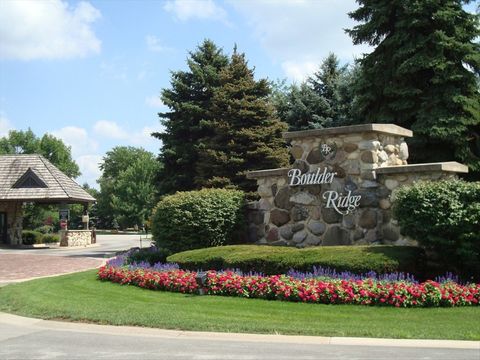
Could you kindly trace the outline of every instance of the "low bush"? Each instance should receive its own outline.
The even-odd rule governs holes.
[[[48,234],[53,233],[54,229],[52,225],[44,225],[42,226],[38,227],[33,230],[39,232],[43,234]]]
[[[22,243],[25,245],[30,245],[37,244],[41,243],[41,240],[43,236],[43,234],[39,232],[30,230],[23,230],[22,233]]]
[[[433,250],[442,265],[443,270],[452,270],[461,274],[465,277],[474,276],[478,277],[480,273],[480,182],[468,182],[457,180],[445,180],[436,182],[419,182],[410,187],[404,187],[395,192],[394,207],[394,215],[400,225],[402,233],[415,239],[428,250]]]
[[[46,234],[42,236],[40,240],[41,242],[46,244],[49,243],[56,243],[60,241],[59,236],[60,235],[54,234]]]
[[[173,252],[228,244],[233,242],[241,236],[244,216],[244,193],[236,190],[218,189],[204,189],[199,191],[181,192],[163,198],[157,205],[152,216],[152,235],[157,247],[167,249]]]
[[[39,244],[54,243],[59,242],[59,236],[56,234],[44,234],[38,231],[28,230],[23,230],[22,233],[22,244],[27,245]]]
[[[165,263],[167,258],[172,253],[167,249],[152,247],[147,248],[135,249],[128,252],[126,258],[126,264],[139,263],[148,263],[151,265],[158,263]]]
[[[293,269],[300,271],[312,271],[316,267],[330,268],[339,271],[348,271],[358,274],[374,271],[380,273],[404,272],[423,277],[424,254],[423,250],[417,247],[399,246],[348,246],[314,247],[300,249],[288,247],[248,245],[236,245],[211,248],[207,248],[177,253],[167,258],[169,262],[177,263],[182,269],[196,270],[200,269],[207,270],[238,269],[244,272],[257,272],[265,274],[281,274]]]

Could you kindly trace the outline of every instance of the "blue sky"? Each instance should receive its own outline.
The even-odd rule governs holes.
[[[61,138],[70,146],[83,174],[77,181],[95,186],[95,181],[100,174],[98,165],[106,151],[117,145],[141,146],[157,154],[160,147],[159,141],[150,137],[150,132],[162,130],[156,113],[165,109],[158,96],[162,88],[169,87],[170,70],[185,69],[187,54],[206,38],[211,39],[229,53],[236,42],[240,51],[245,52],[250,64],[256,68],[256,77],[287,78],[289,82],[299,81],[313,72],[330,51],[335,52],[343,62],[351,62],[353,58],[369,50],[364,46],[353,46],[343,29],[354,25],[346,13],[357,8],[354,0],[287,0],[269,1],[265,0],[225,1],[204,0],[140,1],[85,1],[1,0],[0,5],[0,137],[12,129],[31,129],[40,136],[47,132]]]

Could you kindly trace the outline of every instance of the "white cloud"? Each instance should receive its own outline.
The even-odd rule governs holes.
[[[0,137],[3,137],[8,135],[9,131],[14,129],[13,125],[3,112],[0,112]]]
[[[297,62],[293,61],[284,61],[281,65],[287,77],[297,82],[301,82],[305,80],[310,76],[317,70],[319,66],[318,62],[310,61]]]
[[[112,61],[102,61],[100,65],[101,74],[102,76],[112,78],[112,79],[126,81],[128,77],[127,74],[128,68],[124,65],[122,65],[121,60],[117,58]]]
[[[150,135],[154,132],[159,132],[164,129],[159,123],[143,127],[139,130],[133,131],[124,128],[114,121],[109,121],[103,120],[95,122],[91,135],[86,129],[73,126],[68,126],[58,130],[50,132],[51,134],[63,140],[65,144],[72,147],[72,157],[78,164],[82,175],[76,179],[78,183],[82,184],[86,182],[91,186],[98,188],[96,181],[101,175],[99,165],[103,160],[103,155],[98,154],[99,142],[104,146],[112,147],[117,146],[132,146],[141,147],[156,154],[160,147],[160,142],[155,138]]]
[[[304,0],[300,1],[290,0],[279,1],[265,0],[255,1],[233,1],[229,2],[238,12],[242,14],[253,31],[253,35],[272,58],[281,63],[286,75],[293,79],[298,79],[303,76],[304,71],[310,67],[309,63],[319,64],[330,52],[334,52],[343,62],[351,61],[362,53],[370,51],[367,46],[354,46],[349,36],[344,32],[344,28],[350,28],[354,26],[354,22],[349,18],[347,13],[356,9],[357,5],[354,0]]]
[[[115,122],[113,121],[102,120],[95,123],[93,128],[95,133],[104,137],[116,139],[125,139],[129,137],[129,134],[124,130]]]
[[[25,0],[23,1],[2,1],[0,15],[0,57],[10,59],[32,60],[37,59],[58,59],[80,57],[93,53],[100,53],[101,43],[90,26],[101,17],[100,11],[87,2],[80,2],[73,7],[60,0],[39,1],[33,0]]]
[[[147,35],[145,39],[148,49],[153,52],[164,52],[171,51],[172,49],[163,45],[162,46],[161,40],[157,37],[153,35]]]
[[[153,152],[154,154],[158,153],[160,146],[160,142],[151,136],[151,132],[158,132],[163,130],[162,126],[158,124],[159,125],[145,126],[139,131],[129,134],[124,130],[118,127],[120,133],[125,135],[125,137],[121,139],[115,139],[118,141],[114,146],[130,145],[144,148],[145,150]],[[99,187],[96,181],[99,179],[102,173],[98,166],[103,162],[103,155],[95,154],[88,154],[77,156],[74,159],[79,166],[82,175],[75,180],[80,184],[87,183],[91,186],[98,189]]]
[[[101,174],[98,165],[101,161],[102,157],[100,155],[94,154],[98,148],[98,144],[88,133],[86,129],[73,126],[68,126],[58,130],[52,131],[51,134],[63,140],[66,145],[71,146],[72,158],[78,163],[81,175],[77,180],[78,183],[82,184],[86,182],[91,186],[96,186],[96,181]]]
[[[132,134],[132,135],[129,139],[132,144],[138,146],[142,147],[149,151],[157,152],[160,146],[159,140],[150,135],[154,132],[159,132],[163,131],[163,127],[159,124],[151,126],[146,126],[141,129],[141,131]]]
[[[158,140],[152,137],[150,133],[162,131],[163,127],[159,124],[144,127],[138,131],[130,131],[129,129],[125,129],[115,122],[102,120],[95,123],[93,128],[95,133],[103,138],[107,138],[114,139],[120,142],[116,145],[131,145],[144,147],[146,149],[154,152],[158,150]]]
[[[71,146],[72,153],[72,157],[77,158],[80,156],[90,154],[98,148],[98,143],[93,139],[92,139],[84,128],[73,126],[68,126],[58,130],[52,131],[51,134],[63,140],[66,145]]]
[[[155,108],[159,108],[166,109],[166,107],[158,95],[154,95],[146,97],[145,102],[145,104],[151,107]]]
[[[173,14],[175,18],[183,22],[193,19],[208,20],[213,20],[220,21],[228,25],[229,25],[227,18],[227,12],[221,7],[215,4],[214,0],[205,0],[201,1],[197,0],[173,0],[165,2],[164,10]]]
[[[88,155],[78,156],[75,160],[79,166],[81,174],[79,178],[76,179],[78,183],[82,185],[86,182],[92,187],[98,188],[96,181],[102,174],[99,166],[103,159],[102,155],[93,154]]]

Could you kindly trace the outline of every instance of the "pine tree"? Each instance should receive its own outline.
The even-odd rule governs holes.
[[[345,125],[355,122],[352,106],[354,95],[352,86],[356,73],[356,68],[349,69],[348,65],[340,66],[338,58],[335,54],[331,53],[321,63],[318,71],[299,85],[294,84],[289,87],[277,86],[272,101],[281,120],[289,123],[289,131],[294,131]]]
[[[332,120],[328,126],[338,126],[348,124],[352,122],[352,104],[354,96],[352,86],[355,74],[355,68],[349,69],[348,65],[341,66],[338,58],[334,53],[330,53],[323,61],[318,71],[313,76],[309,77],[307,81],[317,95],[324,99],[328,105],[327,111],[323,117]]]
[[[249,68],[244,54],[239,54],[235,49],[229,65],[220,72],[220,86],[215,89],[212,104],[212,114],[213,120],[208,127],[214,132],[214,136],[202,139],[200,160],[197,164],[198,175],[196,179],[198,186],[223,186],[239,188],[245,191],[252,191],[256,189],[255,181],[249,180],[245,177],[246,171],[281,167],[288,164],[288,154],[282,138],[282,132],[287,130],[287,126],[276,117],[272,106],[269,101],[270,89],[268,81],[264,79],[256,81],[254,77],[254,70]]]
[[[466,163],[472,170],[480,171],[480,94],[477,80],[480,69],[480,44],[474,40],[480,36],[479,16],[466,12],[461,5],[470,1],[454,0],[405,0],[401,1],[379,0],[357,0],[361,6],[349,16],[362,23],[348,31],[355,44],[366,43],[376,47],[373,52],[364,56],[360,61],[361,73],[356,84],[356,106],[362,119],[367,122],[390,122],[412,129],[417,140],[411,152],[415,161],[436,161],[457,159]]]
[[[332,125],[332,119],[330,116],[331,110],[330,105],[327,100],[312,89],[307,82],[303,82],[299,85],[294,84],[281,93],[277,93],[274,102],[275,107],[280,118],[289,125],[289,130],[294,131],[328,127]]]
[[[219,84],[219,73],[228,63],[228,58],[211,40],[205,40],[195,52],[191,52],[188,61],[188,71],[180,71],[172,72],[171,79],[171,88],[162,90],[161,99],[165,105],[169,107],[169,112],[159,114],[162,123],[166,130],[162,133],[154,133],[153,135],[162,141],[162,149],[158,160],[164,165],[158,176],[160,194],[172,193],[179,190],[190,190],[196,188],[194,180],[197,176],[195,172],[195,164],[198,159],[198,149],[200,139],[208,137],[212,130],[204,125],[211,120],[210,108],[214,90]]]
[[[335,54],[330,53],[324,60],[320,66],[320,69],[313,76],[308,78],[308,82],[316,93],[327,101],[329,105],[329,110],[328,117],[334,120],[337,116],[340,99],[338,88],[339,79],[347,72],[347,66],[340,66],[339,61]]]

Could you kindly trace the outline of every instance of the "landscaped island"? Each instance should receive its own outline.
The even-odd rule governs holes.
[[[430,307],[475,306],[480,304],[480,284],[473,283],[462,285],[449,278],[438,281],[428,280],[419,284],[411,275],[401,273],[380,275],[374,274],[356,275],[348,272],[340,273],[319,270],[315,268],[316,273],[301,273],[293,271],[287,274],[265,276],[261,274],[245,274],[233,270],[198,272],[179,269],[178,265],[157,263],[156,264],[129,262],[130,252],[110,261],[98,270],[98,278],[126,285],[132,285],[147,289],[169,291],[190,294],[204,294],[301,302],[332,304],[379,305],[401,307]]]

